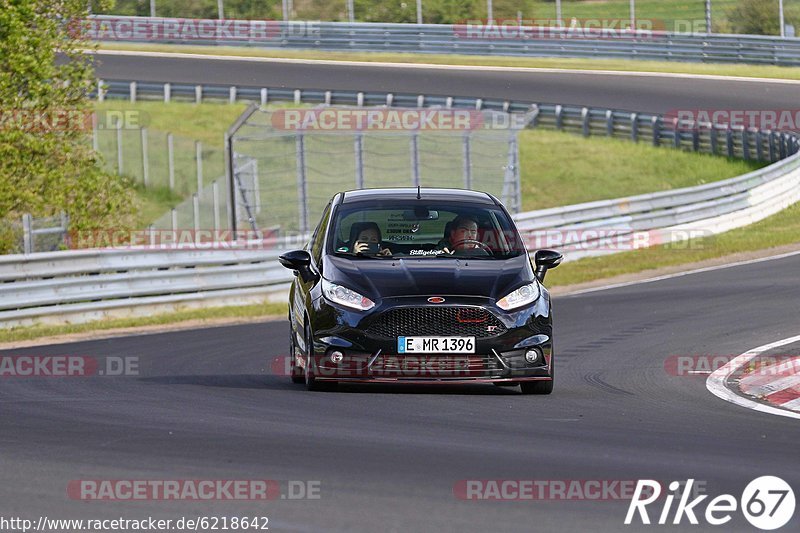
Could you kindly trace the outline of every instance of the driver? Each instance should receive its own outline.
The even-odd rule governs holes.
[[[474,255],[489,255],[487,251],[482,248],[477,241],[478,233],[478,224],[477,219],[469,215],[459,215],[452,221],[449,224],[450,229],[446,239],[442,239],[437,246],[442,249],[444,253],[451,254],[458,252]]]

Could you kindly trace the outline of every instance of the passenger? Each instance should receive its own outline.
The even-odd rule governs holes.
[[[391,256],[392,254],[389,248],[385,246],[382,242],[381,234],[379,226],[373,222],[359,222],[352,225],[350,232],[350,246],[353,253],[358,254],[373,254],[381,256]]]

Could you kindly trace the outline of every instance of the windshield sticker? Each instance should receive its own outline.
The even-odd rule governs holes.
[[[344,253],[348,252],[349,250],[350,249],[346,246],[342,246],[337,249],[337,252]]]

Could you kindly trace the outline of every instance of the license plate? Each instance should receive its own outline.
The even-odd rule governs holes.
[[[450,353],[475,353],[475,337],[398,337],[398,354],[419,353],[435,354]]]

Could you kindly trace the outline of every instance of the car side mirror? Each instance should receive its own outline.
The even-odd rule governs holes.
[[[543,249],[536,252],[534,256],[535,270],[535,275],[539,281],[543,281],[548,270],[556,267],[563,261],[563,255],[557,251]]]
[[[279,262],[286,268],[294,271],[306,282],[312,281],[317,278],[316,274],[310,269],[311,261],[311,256],[306,250],[296,250],[285,253],[279,257]]]

